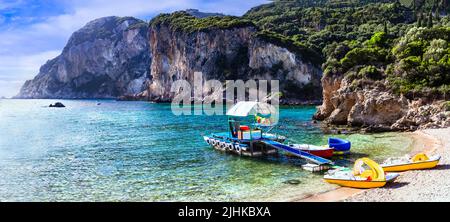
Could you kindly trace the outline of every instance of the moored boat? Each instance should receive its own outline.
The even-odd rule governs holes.
[[[342,186],[356,188],[361,188],[365,189],[370,188],[376,188],[385,186],[389,182],[393,181],[400,175],[396,173],[389,173],[385,174],[383,168],[374,161],[367,158],[361,158],[356,161],[353,170],[341,170],[343,169],[333,170],[329,171],[324,177],[324,180],[329,183],[336,184]],[[363,165],[369,166],[367,170],[363,166]]]
[[[334,154],[340,154],[338,155],[346,154],[350,153],[351,146],[351,142],[350,141],[338,138],[329,138],[328,141],[328,146],[334,148]]]
[[[310,153],[311,154],[321,157],[327,158],[332,157],[334,152],[334,148],[328,147],[318,146],[307,144],[292,144],[291,147],[295,149]]]
[[[411,158],[407,157],[401,158],[391,158],[385,161],[381,166],[385,172],[399,172],[411,170],[417,170],[428,169],[433,168],[437,166],[439,162],[441,157],[438,155],[429,156],[423,153],[420,153]]]

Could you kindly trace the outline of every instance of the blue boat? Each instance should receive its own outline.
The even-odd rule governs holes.
[[[351,146],[351,142],[350,141],[338,138],[329,138],[328,141],[328,146],[334,148],[334,153],[337,154],[346,154],[350,153]]]

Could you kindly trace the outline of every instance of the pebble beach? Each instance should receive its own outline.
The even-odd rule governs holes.
[[[379,202],[426,202],[449,201],[450,197],[450,128],[446,128],[442,129],[428,129],[417,132],[418,136],[423,138],[422,142],[426,141],[431,149],[427,152],[435,152],[442,156],[439,164],[436,168],[428,170],[410,171],[402,173],[396,181],[382,188],[368,190],[349,197],[344,201],[358,202],[362,201]],[[418,144],[413,152],[419,152],[420,148],[425,144]]]
[[[367,190],[341,187],[334,190],[319,194],[306,198],[294,200],[292,201],[309,202],[334,202],[338,201],[342,202],[443,202],[450,201],[450,128],[443,128],[441,129],[427,129],[418,131],[411,134],[411,136],[414,140],[413,148],[411,155],[423,152],[430,154],[438,154],[442,157],[439,164],[435,169],[402,172],[395,182],[388,184],[384,187],[380,188]]]

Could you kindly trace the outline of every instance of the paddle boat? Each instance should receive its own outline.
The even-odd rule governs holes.
[[[324,177],[324,180],[329,183],[338,185],[346,187],[359,188],[367,189],[368,188],[375,188],[382,187],[386,185],[386,183],[394,181],[400,174],[394,173],[385,173],[382,167],[372,160],[368,158],[361,158],[356,161],[354,165],[353,170],[343,169],[330,170]],[[366,165],[368,169],[364,168]]]
[[[338,138],[329,138],[328,141],[328,145],[329,147],[334,148],[334,154],[341,155],[350,153],[351,146],[351,142],[350,141]]]
[[[420,153],[415,155],[415,156],[411,158],[407,156],[402,158],[390,158],[385,161],[381,166],[385,172],[399,172],[411,170],[417,170],[428,169],[433,168],[437,166],[439,162],[441,157],[438,155],[429,156],[424,153]]]

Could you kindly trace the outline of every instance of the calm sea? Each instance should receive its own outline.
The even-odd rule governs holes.
[[[122,102],[107,100],[61,100],[68,107],[60,109],[47,107],[56,100],[0,100],[0,201],[280,201],[329,190],[336,187],[322,181],[322,174],[312,173],[301,170],[302,160],[281,155],[256,159],[227,155],[214,150],[203,141],[202,136],[209,133],[227,131],[226,116],[173,116],[169,105],[143,102]],[[400,134],[389,133],[385,134],[339,136],[353,141],[353,155],[333,160],[342,165],[350,165],[357,157],[368,156],[378,161],[391,156],[398,156],[409,152],[413,140]],[[273,131],[287,136],[294,141],[319,145],[324,145],[329,135],[324,135],[319,127],[311,123],[311,117],[316,108],[312,106],[284,107],[281,110],[281,125]]]

